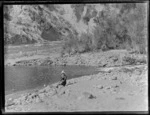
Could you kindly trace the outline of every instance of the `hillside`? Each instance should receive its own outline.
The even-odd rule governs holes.
[[[84,52],[91,50],[95,50],[100,49],[104,50],[111,49],[125,49],[123,48],[133,49],[133,48],[141,52],[145,51],[146,42],[147,36],[147,7],[146,3],[128,3],[124,4],[62,4],[26,5],[5,5],[4,10],[4,38],[5,44],[24,44],[41,42],[48,41],[53,41],[60,40],[64,39],[66,42],[63,48],[67,53]]]

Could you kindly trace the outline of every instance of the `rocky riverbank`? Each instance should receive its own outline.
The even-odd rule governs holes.
[[[100,71],[98,74],[94,75],[85,76],[78,78],[72,79],[67,81],[67,86],[59,88],[60,89],[55,88],[56,84],[45,86],[45,88],[39,89],[29,93],[25,93],[21,95],[17,98],[11,98],[10,96],[6,96],[6,100],[5,107],[6,112],[38,112],[67,111],[147,111],[148,109],[148,98],[147,100],[148,94],[147,90],[148,86],[147,77],[148,77],[147,72],[147,66],[143,65],[142,66],[131,68],[125,68],[127,67],[113,69],[105,71]]]
[[[54,86],[58,83],[51,85],[45,86],[44,88],[35,90],[30,92],[29,93],[25,92],[20,95],[15,96],[15,94],[7,95],[5,99],[5,108],[6,112],[37,112],[68,111],[148,111],[148,101],[147,97],[148,97],[147,91],[148,87],[147,79],[148,75],[147,70],[147,56],[145,55],[129,52],[125,50],[114,50],[103,52],[90,52],[81,54],[71,55],[65,55],[61,57],[58,52],[51,52],[55,50],[51,49],[52,51],[47,51],[47,47],[44,54],[43,51],[39,52],[39,54],[28,56],[17,57],[17,55],[13,58],[8,56],[5,62],[5,66],[21,66],[19,65],[28,66],[34,66],[38,65],[42,66],[57,65],[61,65],[65,66],[70,65],[76,65],[97,66],[97,68],[100,72],[95,75],[83,76],[79,78],[72,79],[67,81],[67,86],[58,89]],[[127,64],[131,66],[131,68],[126,68]]]
[[[16,66],[20,65],[31,66],[40,65],[44,66],[51,65],[64,65],[62,66],[71,65],[81,65],[90,66],[107,67],[119,66],[126,65],[135,65],[144,64],[148,61],[147,60],[146,56],[138,54],[132,54],[125,50],[111,50],[113,51],[102,52],[86,53],[82,54],[70,55],[66,55],[62,57],[59,55],[53,55],[53,54],[46,56],[43,58],[38,58],[35,55],[35,58],[29,59],[27,59],[31,57],[27,57],[21,60],[17,60],[13,63],[9,63],[9,61],[5,64],[8,66]]]

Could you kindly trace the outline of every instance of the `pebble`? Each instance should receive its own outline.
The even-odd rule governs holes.
[[[96,85],[98,86],[94,86],[95,88],[102,89],[105,87],[101,85]]]
[[[53,90],[51,90],[47,93],[45,94],[48,96],[52,96],[58,93],[57,92],[54,88]]]
[[[82,94],[84,97],[85,98],[92,99],[97,97],[88,92],[83,92]]]
[[[65,92],[65,93],[68,97],[70,94],[70,90],[68,88]]]
[[[12,101],[12,98],[7,99],[10,101]]]
[[[119,100],[125,100],[125,98],[123,97],[117,97],[114,99]]]
[[[107,87],[106,89],[111,89],[111,87]]]
[[[6,101],[5,106],[8,106],[6,107],[10,106],[15,105],[14,101],[12,99],[8,99],[10,100]]]
[[[40,93],[39,96],[40,99],[44,99],[46,95],[44,93]]]
[[[113,80],[117,80],[117,77],[113,78],[111,79]]]
[[[116,85],[113,87],[116,88],[120,86]]]
[[[35,101],[37,103],[42,102],[42,101],[40,98],[36,98]]]
[[[139,75],[141,75],[142,72],[140,70],[136,70],[135,69],[134,74]]]
[[[86,78],[88,79],[86,80],[91,80],[92,78],[92,76],[90,76]]]

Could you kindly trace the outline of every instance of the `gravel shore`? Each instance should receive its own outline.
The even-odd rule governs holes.
[[[143,66],[131,68],[125,68],[127,67],[122,68],[112,69],[105,71],[101,71],[97,74],[95,75],[83,76],[79,78],[77,78],[71,79],[67,81],[67,85],[65,87],[55,88],[56,84],[45,86],[45,87],[29,93],[25,93],[23,94],[19,97],[14,99],[15,98],[7,98],[6,96],[5,111],[8,112],[51,112],[56,111],[60,112],[65,111],[69,112],[80,111],[147,111],[148,109],[148,94],[147,90],[148,86],[147,73],[147,66],[143,65]]]

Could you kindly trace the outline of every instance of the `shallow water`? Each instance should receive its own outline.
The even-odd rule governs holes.
[[[77,66],[41,66],[28,67],[26,66],[18,66],[14,67],[15,66],[11,67],[5,67],[5,95],[20,91],[28,90],[32,89],[45,85],[51,84],[59,81],[60,79],[60,74],[63,69],[66,73],[68,77],[68,79],[79,77],[84,75],[88,75],[98,73],[98,71],[96,71],[96,67]]]

